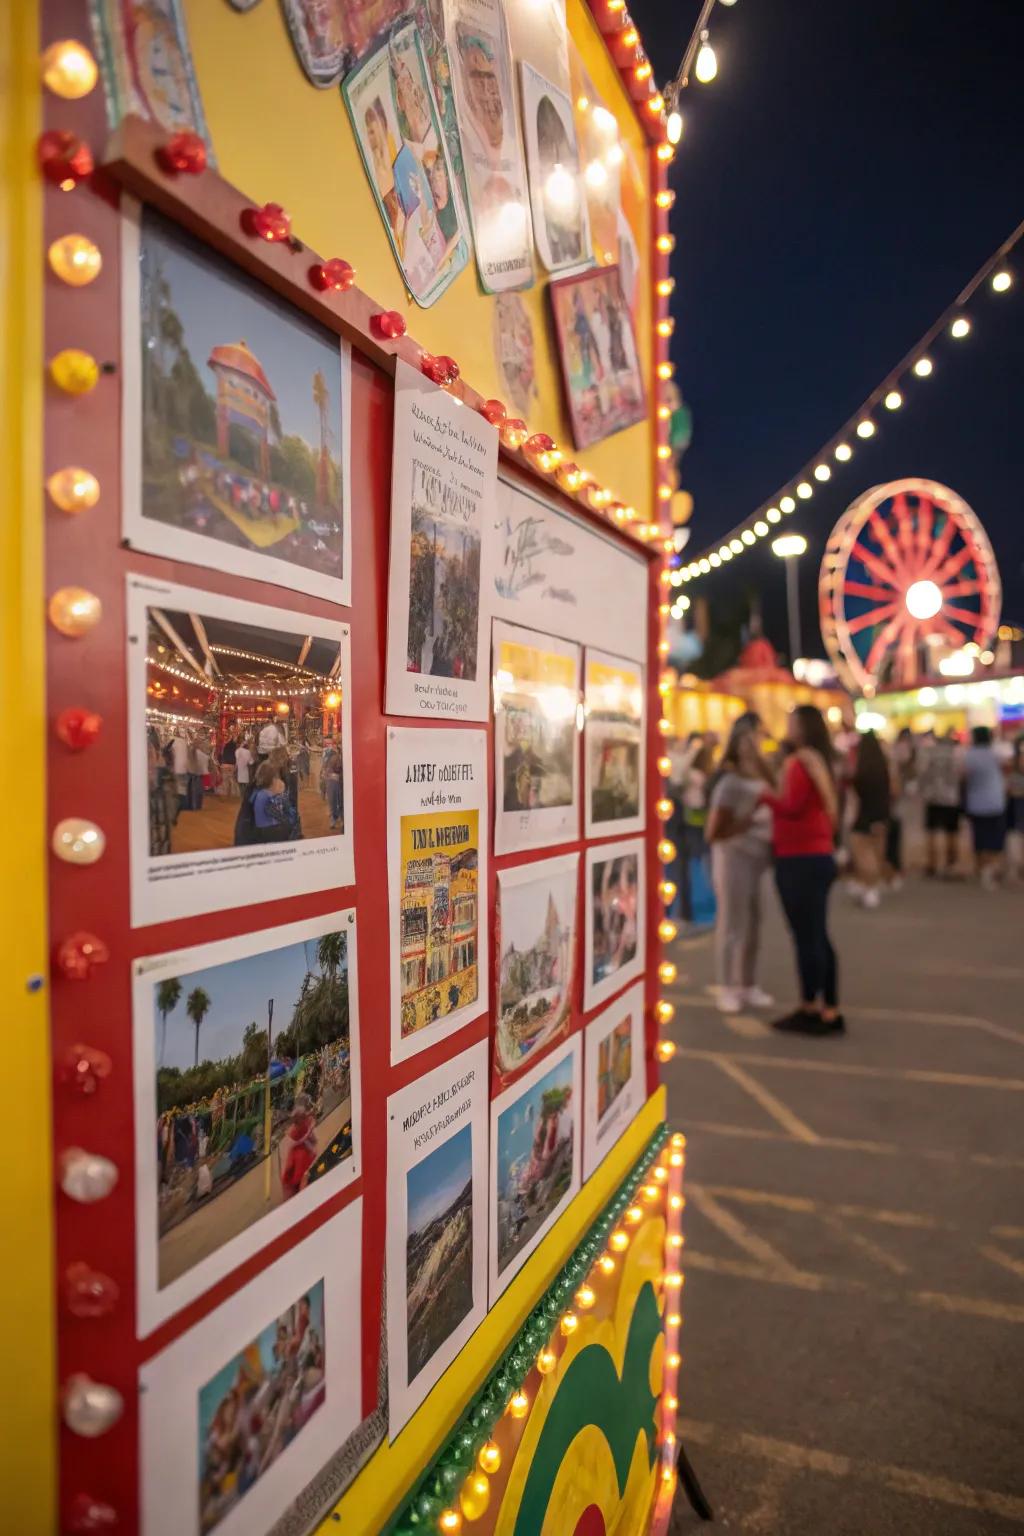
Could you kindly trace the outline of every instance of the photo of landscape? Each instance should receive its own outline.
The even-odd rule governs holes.
[[[574,968],[578,857],[548,862],[529,870],[529,879],[519,869],[499,874],[499,1013],[495,1037],[495,1065],[499,1077],[516,1071],[541,1049],[565,1032],[571,1017],[571,985]]]
[[[599,1132],[601,1121],[629,1082],[632,1071],[632,1038],[633,1020],[631,1015],[627,1015],[611,1028],[599,1042],[597,1074],[598,1090],[597,1113]]]
[[[408,1383],[412,1382],[473,1308],[472,1131],[468,1124],[422,1159],[406,1175],[407,1215],[406,1272]]]
[[[569,1053],[497,1116],[496,1150],[497,1166],[497,1271],[500,1275],[538,1232],[572,1186],[575,1119],[572,1105],[574,1057]]]

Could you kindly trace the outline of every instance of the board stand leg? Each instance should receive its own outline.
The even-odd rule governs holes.
[[[679,1481],[685,1491],[690,1504],[699,1519],[706,1522],[714,1522],[713,1510],[704,1494],[692,1465],[680,1440],[677,1447],[676,1466]]]

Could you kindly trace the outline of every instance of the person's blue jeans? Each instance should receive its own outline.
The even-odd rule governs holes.
[[[803,1003],[810,1005],[820,998],[827,1008],[838,1007],[838,984],[836,955],[828,931],[828,901],[831,888],[836,878],[836,865],[832,854],[780,856],[775,862],[775,877],[781,903],[793,937]]]
[[[341,784],[339,779],[335,777],[328,777],[325,782],[327,803],[329,818],[332,823],[341,823],[343,818],[342,805]]]

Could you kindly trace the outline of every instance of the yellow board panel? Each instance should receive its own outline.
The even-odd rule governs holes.
[[[319,1529],[318,1536],[332,1536],[340,1530],[348,1536],[377,1536],[403,1494],[423,1471],[536,1302],[628,1174],[666,1115],[666,1089],[659,1087],[624,1134],[505,1291],[445,1375],[439,1381],[393,1444],[381,1446],[368,1462],[333,1513]]]
[[[49,1035],[46,991],[29,980],[46,977],[45,862],[45,709],[43,652],[42,499],[42,207],[33,147],[39,130],[38,15],[34,0],[7,6],[0,32],[0,292],[2,344],[0,371],[0,461],[3,465],[3,509],[0,515],[0,710],[17,734],[19,774],[17,814],[8,817],[4,835],[5,878],[0,894],[4,962],[0,967],[0,1013],[8,1077],[17,1089],[8,1094],[5,1119],[8,1153],[0,1189],[0,1227],[8,1251],[0,1270],[0,1313],[5,1318],[3,1415],[0,1424],[0,1475],[3,1485],[3,1528],[22,1536],[48,1536],[55,1528],[56,1436],[52,1255],[53,1250]]]
[[[280,4],[264,3],[243,14],[221,0],[186,0],[187,20],[197,76],[221,174],[260,204],[271,200],[287,207],[297,235],[324,257],[341,256],[355,266],[357,283],[383,306],[405,313],[411,335],[430,351],[454,355],[466,380],[485,395],[508,400],[495,358],[493,340],[495,299],[480,291],[473,260],[432,308],[422,310],[409,298],[378,213],[338,88],[318,89],[308,82],[294,53]],[[651,513],[653,436],[645,421],[573,456],[624,501]],[[598,93],[618,119],[620,133],[647,179],[648,153],[645,136],[584,0],[567,0],[568,27]],[[544,278],[539,272],[534,287],[521,294],[534,326],[538,397],[530,411],[529,424],[569,448],[572,436],[563,404],[560,372]],[[650,248],[648,229],[637,234],[642,295],[637,341],[645,380],[651,367]]]

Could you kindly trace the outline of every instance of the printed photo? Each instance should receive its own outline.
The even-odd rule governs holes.
[[[478,972],[480,891],[479,886],[479,815],[474,809],[401,817],[401,1023],[403,1038],[475,1002],[479,994]]]
[[[454,87],[445,29],[444,0],[410,0],[401,0],[406,13],[410,13],[418,31],[424,52],[456,187],[464,233],[469,237],[468,195],[465,177],[465,164],[454,94]]]
[[[473,1308],[473,1197],[471,1128],[468,1124],[413,1166],[406,1174],[408,1236],[406,1246],[406,1290],[408,1337],[407,1371],[411,1383]]]
[[[527,1077],[492,1102],[492,1231],[494,1247],[492,1258],[492,1301],[537,1245],[578,1186],[580,1149],[578,1144],[579,1058],[577,1042],[570,1042],[552,1058],[541,1062]]]
[[[492,328],[494,357],[503,383],[506,396],[518,414],[527,418],[539,393],[536,378],[536,363],[533,324],[528,308],[519,294],[514,292],[495,295]]]
[[[511,53],[502,0],[451,0],[446,7],[449,53],[454,73],[454,87],[465,162],[467,188],[479,276],[484,290],[493,293],[531,286],[534,277],[531,244],[531,224],[524,157],[518,129]]]
[[[147,0],[143,5],[134,0],[89,0],[96,56],[101,68],[109,125],[114,128],[130,113],[155,123],[170,134],[186,131],[198,133],[206,143],[209,165],[215,169],[216,162],[193,66],[182,0]]]
[[[346,604],[350,599],[347,514],[349,351],[338,340],[237,269],[150,211],[134,207],[125,217],[125,355],[128,378],[140,386],[124,390],[125,495],[123,529],[126,542],[148,551],[295,588]]]
[[[498,954],[499,972],[498,1017],[495,1032],[495,1079],[500,1086],[508,1082],[526,1065],[567,1032],[570,1026],[576,949],[576,912],[579,854],[499,871],[498,914]]]
[[[642,985],[634,985],[587,1025],[585,1041],[585,1102],[583,1120],[583,1175],[589,1178],[641,1108],[645,1097],[644,1064],[644,998]]]
[[[587,836],[640,831],[644,826],[644,682],[642,669],[636,664],[588,649],[585,661],[585,815]]]
[[[422,41],[414,23],[399,28],[345,80],[341,89],[370,182],[402,274],[416,302],[425,308],[434,302],[468,262],[468,245],[463,227],[459,195],[443,128],[439,119]]]
[[[643,899],[643,846],[639,839],[587,849],[586,882],[586,930],[584,984],[584,1006],[588,1009],[598,1005],[640,974],[643,966],[644,920]]]
[[[383,30],[407,12],[406,0],[361,0],[358,5],[339,4],[331,0],[283,0],[283,8],[297,56],[309,80],[320,88],[336,84],[351,65],[360,58]]]
[[[534,234],[543,265],[550,272],[592,261],[586,199],[582,177],[570,98],[524,61],[521,66],[522,99]]]
[[[200,1532],[213,1531],[262,1477],[326,1401],[326,1360],[323,1282],[322,1278],[222,1366],[198,1392],[198,1419]]]
[[[546,636],[500,624],[494,624],[494,689],[497,817],[496,824],[496,853],[570,840],[577,835],[579,672],[579,648]]]
[[[644,419],[646,412],[645,394],[631,316],[621,286],[618,267],[608,266],[551,283],[550,288],[564,384],[576,448],[586,447]]]
[[[412,467],[412,490],[407,671],[476,681],[479,628],[481,560],[480,500],[446,481],[436,469],[416,459]]]

